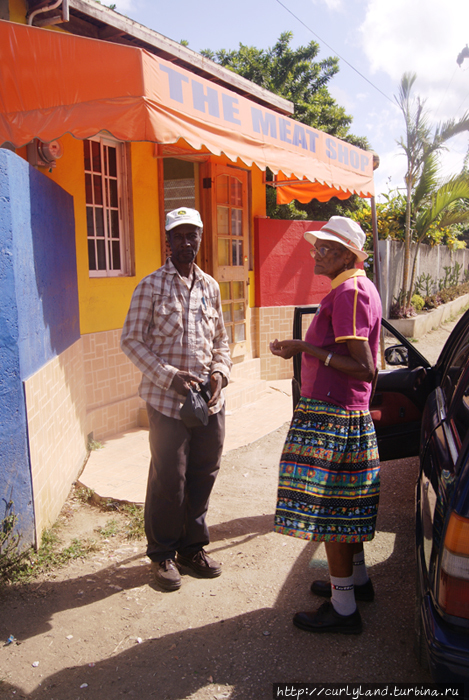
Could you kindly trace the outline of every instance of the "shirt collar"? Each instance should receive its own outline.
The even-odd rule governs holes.
[[[174,265],[170,257],[168,257],[165,264],[165,268],[167,273],[171,274],[175,274],[179,275],[178,271]],[[193,267],[193,274],[195,279],[204,278],[201,270],[194,262]]]
[[[340,273],[332,282],[331,288],[334,289],[347,280],[354,277],[362,277],[367,275],[362,269],[353,268]]]

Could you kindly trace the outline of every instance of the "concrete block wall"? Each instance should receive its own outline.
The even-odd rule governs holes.
[[[18,517],[17,530],[21,535],[21,547],[36,544],[43,527],[56,519],[73,479],[81,468],[86,448],[85,415],[82,391],[83,381],[80,342],[73,200],[65,191],[12,152],[0,148],[0,241],[2,252],[0,267],[0,370],[3,384],[0,401],[0,521],[12,508]],[[49,487],[61,495],[57,498],[45,494]],[[68,414],[64,424],[63,412],[66,406]],[[70,441],[60,433],[64,430]]]

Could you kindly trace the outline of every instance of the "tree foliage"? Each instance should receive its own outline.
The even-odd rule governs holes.
[[[459,120],[452,119],[436,125],[432,132],[429,115],[425,109],[425,103],[419,96],[413,97],[412,89],[416,79],[416,74],[406,73],[402,77],[398,96],[395,99],[403,115],[405,124],[405,135],[398,140],[398,144],[404,152],[407,162],[405,178],[406,192],[406,208],[404,230],[404,241],[405,245],[401,302],[405,311],[410,302],[414,282],[416,257],[419,244],[438,230],[449,229],[454,235],[456,224],[463,224],[468,221],[469,179],[464,169],[460,174],[443,182],[439,176],[439,156],[442,150],[446,148],[446,142],[456,135],[469,130],[469,114],[467,113]],[[416,242],[417,246],[411,270],[411,260],[410,249],[412,241]]]

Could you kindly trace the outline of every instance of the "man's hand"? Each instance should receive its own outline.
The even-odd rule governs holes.
[[[197,383],[202,383],[203,380],[190,372],[184,371],[178,371],[174,376],[170,387],[180,394],[186,397],[192,384]]]
[[[210,377],[211,393],[211,397],[207,404],[209,408],[210,407],[216,404],[220,396],[223,385],[223,381],[224,375],[220,372],[214,372]]]
[[[270,343],[270,349],[271,353],[284,359],[290,359],[295,355],[303,351],[302,342],[301,340],[288,340],[280,341],[276,339]]]

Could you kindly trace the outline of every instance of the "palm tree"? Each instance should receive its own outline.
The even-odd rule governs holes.
[[[418,95],[415,99],[412,95],[412,88],[416,79],[416,74],[406,73],[402,77],[398,96],[395,99],[404,116],[405,124],[405,136],[398,139],[398,144],[403,150],[407,159],[407,168],[405,176],[406,194],[405,244],[401,303],[404,313],[410,302],[413,286],[414,273],[409,284],[410,262],[410,248],[414,235],[418,245],[425,238],[431,225],[435,223],[442,227],[444,211],[462,198],[469,198],[469,180],[465,173],[442,184],[438,182],[438,157],[448,140],[458,134],[469,130],[469,113],[466,112],[460,121],[452,120],[436,125],[432,136],[424,101]],[[458,223],[467,220],[465,216],[457,221],[455,219],[456,212],[453,208],[451,222]],[[414,258],[413,273],[416,267]]]
[[[409,290],[413,290],[414,286],[417,255],[419,246],[428,234],[431,227],[436,224],[439,229],[445,229],[455,225],[469,223],[469,208],[460,206],[461,201],[469,202],[469,177],[464,173],[436,186],[416,207],[414,198],[413,207],[416,214],[413,224],[414,236],[417,243],[413,259]]]

